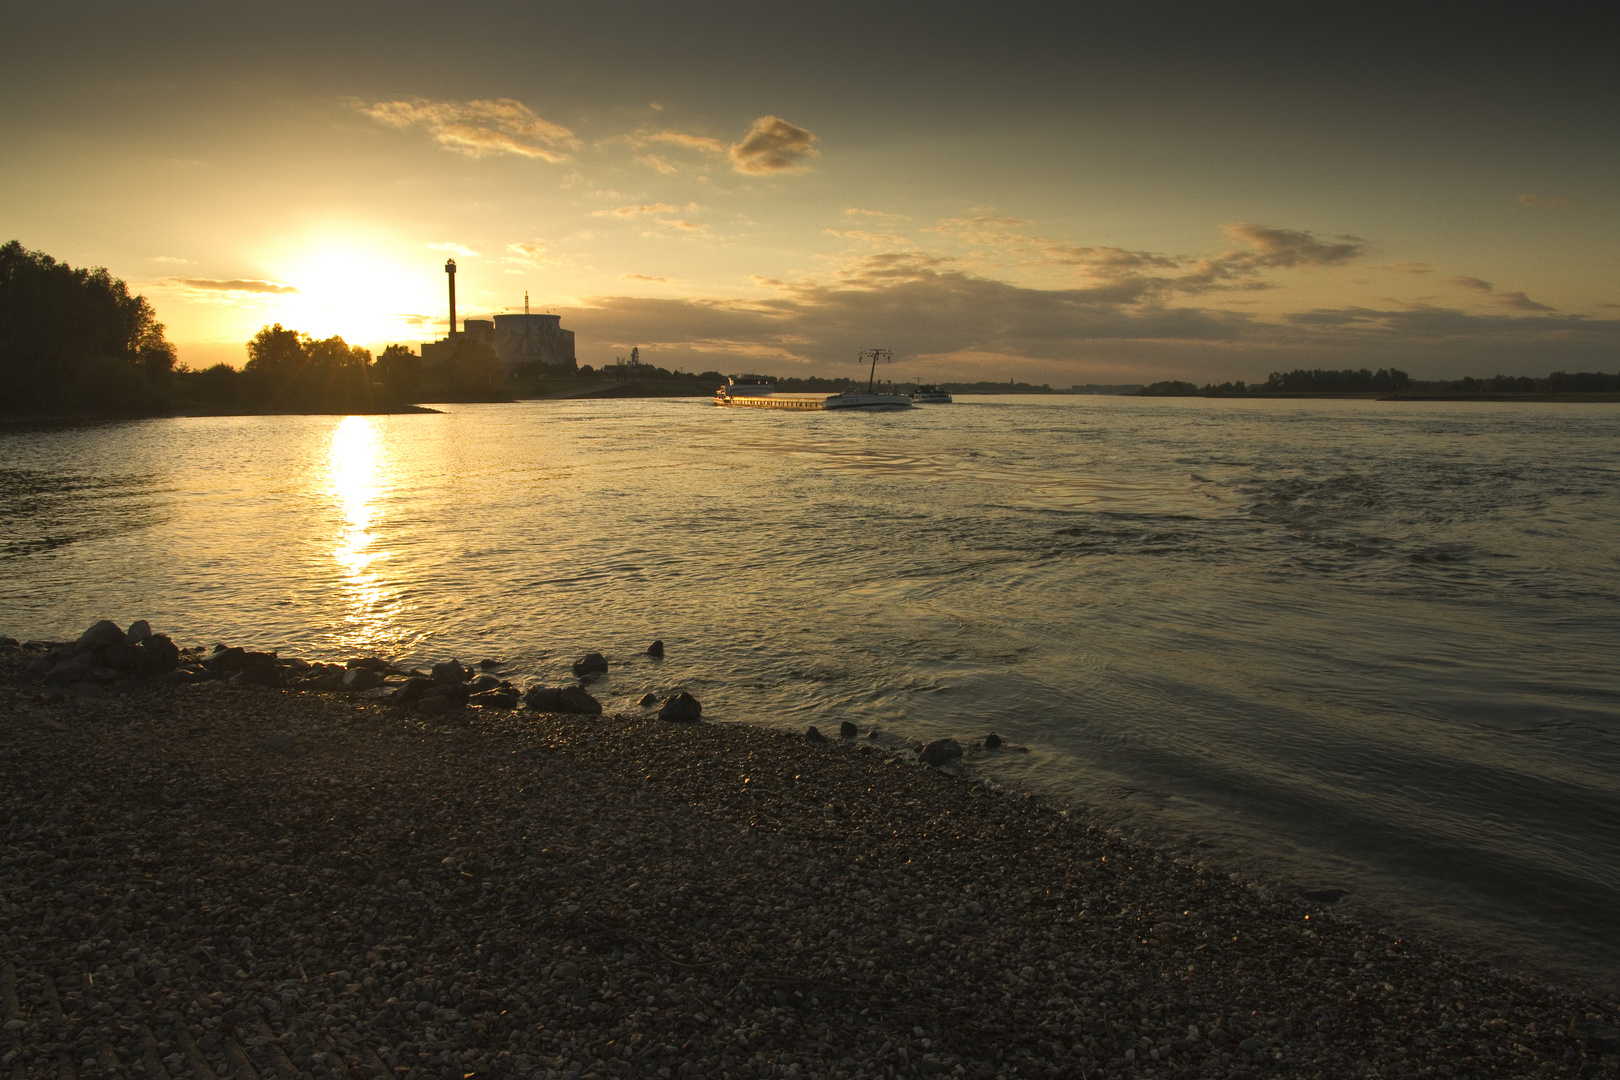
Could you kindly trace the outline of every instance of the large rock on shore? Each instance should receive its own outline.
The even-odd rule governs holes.
[[[277,688],[282,684],[281,670],[273,654],[249,653],[247,660],[232,678],[233,683]]]
[[[170,672],[179,667],[180,649],[167,635],[149,633],[131,646],[131,672],[138,677],[149,677]]]
[[[414,677],[409,679],[398,688],[391,700],[392,704],[399,707],[408,707],[415,704],[434,685],[430,679],[421,677]]]
[[[594,673],[605,673],[610,669],[607,660],[601,653],[590,652],[573,663],[572,668],[573,673],[577,678]]]
[[[64,685],[101,677],[112,677],[115,673],[110,669],[103,667],[96,653],[86,651],[64,657],[50,667],[44,676],[47,682]]]
[[[923,764],[936,767],[945,765],[963,757],[963,751],[959,743],[951,738],[944,738],[927,743],[919,752],[919,759]]]
[[[440,699],[447,701],[454,707],[460,707],[466,704],[470,696],[469,686],[462,682],[443,682],[431,685],[421,693],[418,704]]]
[[[383,681],[383,677],[370,667],[356,666],[347,669],[342,679],[343,686],[348,690],[356,692],[369,690],[380,686]]]
[[[214,652],[202,661],[204,667],[217,673],[235,673],[250,667],[261,667],[267,664],[274,666],[278,661],[274,652],[270,653],[246,650],[240,647],[227,647],[223,645],[216,645]]]
[[[471,675],[470,670],[460,665],[459,661],[454,659],[432,665],[430,673],[431,680],[436,684],[458,683],[465,682]]]
[[[115,644],[123,644],[125,640],[125,631],[112,621],[103,619],[95,623],[82,634],[75,644],[83,650],[99,650]]]
[[[702,719],[702,704],[692,695],[685,691],[680,691],[665,700],[657,715],[660,720],[688,722]]]
[[[552,687],[534,686],[524,693],[522,701],[528,708],[544,713],[583,715],[599,715],[603,712],[600,702],[582,688],[574,686]]]
[[[467,702],[470,706],[508,710],[516,709],[520,702],[520,695],[514,687],[498,687],[486,689],[471,694]]]

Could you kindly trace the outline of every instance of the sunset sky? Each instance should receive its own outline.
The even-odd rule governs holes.
[[[83,5],[8,13],[0,85],[0,235],[75,264],[103,265],[152,299],[187,364],[242,363],[245,339],[270,321],[371,346],[429,340],[445,333],[444,258],[456,258],[461,317],[523,309],[524,293],[577,332],[580,363],[603,364],[635,347],[662,367],[851,375],[860,348],[893,348],[896,377],[1073,383],[1253,379],[1287,367],[1402,367],[1420,378],[1620,368],[1620,96],[1605,33],[1558,9],[1335,7],[1160,5],[1132,7],[871,3],[388,5],[331,3]]]

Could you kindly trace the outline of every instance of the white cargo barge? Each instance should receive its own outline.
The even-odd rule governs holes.
[[[823,408],[823,397],[810,395],[776,395],[773,383],[763,377],[754,375],[736,375],[727,377],[727,383],[716,391],[715,404],[722,406],[818,411]]]
[[[875,386],[875,364],[879,358],[887,359],[891,356],[887,350],[870,350],[859,355],[863,359],[872,358],[872,374],[867,391],[847,390],[841,393],[824,397],[805,395],[777,395],[773,384],[766,377],[755,375],[728,375],[726,384],[716,390],[715,403],[720,406],[815,411],[848,410],[873,411],[887,411],[913,408],[913,401],[907,396],[877,392]]]

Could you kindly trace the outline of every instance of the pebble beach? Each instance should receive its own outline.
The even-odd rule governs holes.
[[[1144,846],[1088,820],[866,738],[815,738],[766,726],[456,705],[428,716],[364,694],[230,679],[128,679],[72,686],[47,682],[30,664],[46,647],[7,645],[0,662],[0,1077],[296,1078],[881,1077],[1620,1077],[1620,1015],[1605,997],[1498,970],[1334,913],[1332,902]]]

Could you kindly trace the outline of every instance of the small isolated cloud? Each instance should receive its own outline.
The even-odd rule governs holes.
[[[1529,192],[1518,194],[1516,201],[1522,206],[1528,208],[1550,210],[1572,209],[1578,205],[1576,200],[1554,197],[1545,197]]]
[[[430,250],[441,251],[454,255],[464,257],[477,257],[479,252],[459,244],[447,241],[445,242],[429,242],[424,245]]]
[[[1532,300],[1522,291],[1503,293],[1496,293],[1492,283],[1476,277],[1459,276],[1448,279],[1449,283],[1459,287],[1486,294],[1499,306],[1513,310],[1531,312],[1551,312],[1557,310],[1549,306]]]
[[[152,257],[152,261],[165,264],[190,264],[191,260],[186,259],[179,257],[161,255]]]
[[[908,220],[902,215],[857,207],[851,207],[842,211],[845,217],[866,217],[890,221]]]
[[[820,155],[814,144],[818,138],[807,130],[775,116],[768,115],[757,118],[743,139],[729,148],[728,154],[735,172],[760,176],[800,171],[808,167],[808,160]]]
[[[1392,264],[1376,268],[1414,275],[1423,275],[1431,272],[1432,268],[1429,264],[1421,262],[1408,262],[1404,263]]]
[[[176,287],[205,292],[247,294],[295,294],[300,291],[294,286],[256,279],[231,279],[178,278],[170,280],[169,284]]]
[[[741,141],[730,144],[711,136],[669,130],[628,136],[630,143],[639,148],[655,143],[728,158],[734,171],[748,175],[762,176],[802,171],[808,167],[808,160],[818,156],[817,137],[809,131],[773,115],[756,118]],[[635,160],[663,172],[677,171],[674,163],[659,155],[646,155]]]
[[[619,280],[658,283],[664,283],[668,281],[666,277],[627,273],[619,275]]]
[[[671,204],[661,202],[649,204],[629,205],[592,211],[592,216],[601,217],[613,217],[628,218],[647,215],[658,215],[678,212],[680,208]]]
[[[580,142],[568,128],[541,118],[518,100],[500,99],[459,102],[418,99],[379,102],[361,109],[363,114],[385,125],[401,128],[423,126],[435,140],[448,149],[475,157],[493,153],[506,153],[553,162],[562,162]]]
[[[504,264],[527,267],[556,264],[559,260],[546,256],[547,244],[539,241],[509,243],[505,246],[508,254],[501,260]]]

